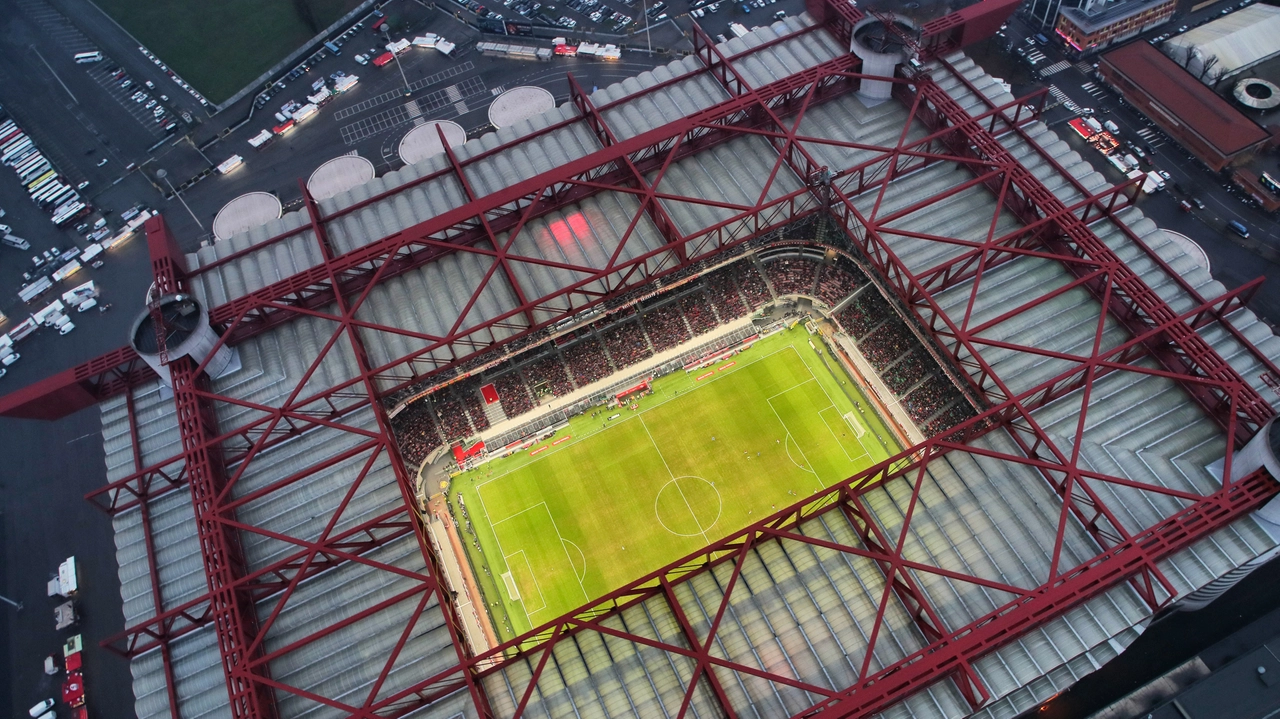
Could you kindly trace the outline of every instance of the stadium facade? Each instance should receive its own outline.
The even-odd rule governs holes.
[[[1208,599],[1276,549],[1271,389],[1280,342],[1244,305],[1257,282],[1227,292],[1134,206],[1137,185],[1112,186],[1038,119],[1044,94],[1014,99],[958,49],[998,28],[1015,3],[977,3],[915,31],[843,3],[813,0],[808,11],[718,46],[697,33],[695,54],[587,96],[571,79],[571,101],[552,112],[476,140],[184,257],[160,218],[146,226],[159,296],[193,296],[240,367],[213,380],[204,370],[216,353],[160,355],[172,384],[166,384],[128,347],[0,400],[4,415],[50,418],[100,404],[109,484],[91,496],[115,525],[126,629],[108,645],[131,660],[138,717],[519,716],[1013,716],[1122,652],[1159,610]],[[423,526],[417,485],[394,434],[391,410],[406,399],[441,391],[692,281],[710,298],[717,270],[803,257],[853,265],[883,312],[912,332],[969,407],[905,452],[509,642],[487,649],[468,643],[449,582]],[[879,25],[875,52],[850,42]]]

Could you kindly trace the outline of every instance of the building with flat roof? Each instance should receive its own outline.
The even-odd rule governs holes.
[[[1267,131],[1191,75],[1183,68],[1148,43],[1135,42],[1105,54],[1099,66],[1101,76],[1127,100],[1215,172],[1243,160],[1265,146],[1271,136]]]
[[[1170,20],[1176,7],[1176,0],[1111,0],[1104,2],[1088,2],[1080,7],[1061,9],[1054,32],[1065,41],[1069,49],[1081,54],[1095,52],[1127,39]]]
[[[1267,60],[1280,54],[1280,7],[1260,4],[1255,4],[1169,39],[1164,44],[1162,50],[1202,81],[1213,84],[1221,79],[1233,77]]]

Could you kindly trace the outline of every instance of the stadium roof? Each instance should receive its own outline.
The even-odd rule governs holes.
[[[926,74],[893,80],[895,102],[862,103],[858,58],[845,52],[857,10],[828,5],[822,23],[793,17],[716,47],[697,34],[696,54],[587,96],[571,82],[572,102],[558,108],[199,251],[183,273],[162,220],[147,226],[160,291],[193,291],[240,354],[242,370],[211,381],[187,358],[172,361],[173,399],[120,352],[78,371],[58,396],[101,395],[109,486],[93,497],[113,514],[127,629],[112,646],[132,658],[138,717],[539,716],[889,715],[931,717],[1014,715],[1100,665],[1134,639],[1157,609],[1208,586],[1276,546],[1275,527],[1251,513],[1280,488],[1234,452],[1273,416],[1262,375],[1274,372],[1280,342],[1243,304],[1255,282],[1228,293],[1134,206],[1135,186],[1113,187],[1037,118],[1043,94],[1016,100],[959,52],[929,62]],[[472,358],[543,341],[549,328],[577,313],[756,248],[804,218],[830,223],[829,240],[858,255],[903,313],[932,337],[988,408],[980,416],[494,650],[468,648],[416,510],[416,487],[390,434],[383,400],[402,388],[452,377]]]
[[[1151,97],[1172,123],[1185,125],[1197,135],[1218,149],[1223,156],[1229,156],[1268,138],[1266,131],[1209,88],[1198,81],[1183,68],[1146,42],[1134,42],[1107,53],[1102,58]]]
[[[1204,58],[1215,57],[1219,60],[1217,67],[1221,68],[1228,77],[1280,53],[1280,7],[1257,3],[1171,38],[1164,44],[1170,48],[1177,48],[1181,52],[1191,49],[1202,59],[1196,62],[1202,62]]]

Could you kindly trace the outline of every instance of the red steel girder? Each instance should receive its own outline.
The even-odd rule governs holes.
[[[1029,204],[1012,203],[1005,205],[1027,225],[1043,217],[1052,217],[1057,230],[1042,238],[1050,248],[1062,256],[1087,259],[1107,269],[1106,278],[1098,277],[1085,284],[1111,315],[1135,335],[1176,312],[1100,239],[1032,173],[1023,166],[989,133],[969,122],[968,114],[931,79],[925,78],[914,86],[947,122],[955,125],[969,148],[987,158],[1005,163],[1011,176],[1011,184],[1018,186]],[[1181,374],[1210,377],[1223,383],[1221,390],[1202,384],[1184,384],[1184,389],[1225,429],[1229,419],[1222,414],[1230,404],[1243,413],[1235,424],[1235,442],[1242,444],[1275,413],[1269,404],[1231,368],[1203,338],[1183,325],[1176,325],[1164,342],[1149,346],[1152,355],[1168,369]],[[1228,386],[1240,388],[1240,403],[1229,403],[1224,395]],[[1066,261],[1065,268],[1079,276],[1082,267]]]
[[[513,658],[537,654],[555,636],[562,638],[580,631],[596,631],[697,660],[708,661],[693,647],[672,645],[603,626],[607,618],[663,592],[661,579],[676,586],[739,556],[746,545],[839,507],[846,497],[860,497],[893,479],[905,476],[951,451],[971,451],[952,441],[951,437],[971,438],[1004,426],[1022,414],[1071,393],[1111,371],[1133,370],[1123,360],[1147,338],[1141,336],[1109,349],[1096,347],[1085,361],[988,409],[942,435],[930,439],[735,534],[618,589],[581,608],[479,656],[465,666],[443,672],[384,700],[383,707],[411,698],[425,687],[433,686],[464,670],[482,676],[501,670],[498,659],[516,652]],[[1195,519],[1198,533],[1162,543],[1154,553],[1145,551],[1141,542],[1136,549],[1114,547],[1082,566],[1102,572],[1100,581],[1090,581],[1082,600],[1129,579],[1158,561],[1239,517],[1248,508],[1239,506],[1229,517],[1218,512],[1218,494],[1198,500],[1182,514]],[[967,581],[1026,598],[1040,599],[1033,613],[1034,627],[1058,616],[1045,605],[1044,589],[1023,589],[1001,585],[982,578],[900,559],[899,566],[917,572],[930,572],[958,581]],[[1165,324],[1214,322],[1218,312],[1239,308],[1244,291],[1237,290],[1190,309]],[[983,649],[968,656],[969,662],[1019,635],[1003,629],[1004,616],[997,611],[982,623]],[[1280,491],[1280,487],[1269,480],[1246,498],[1254,508]],[[959,667],[958,663],[938,666],[925,662],[931,682]],[[885,555],[857,547],[831,547],[881,562]],[[923,684],[892,684],[892,697],[900,700]],[[1110,563],[1123,550],[1128,565],[1116,573]],[[952,630],[940,643],[978,628],[977,624]],[[1014,456],[1001,460],[1035,467],[1036,461]],[[1051,584],[1077,574],[1060,571]],[[1018,619],[1020,631],[1028,630],[1025,617]],[[928,656],[936,641],[915,656]],[[1149,331],[1153,335],[1168,329],[1162,325]],[[770,680],[791,681],[783,677],[767,676]],[[1134,543],[1143,535],[1134,535],[1126,541]],[[1229,446],[1227,464],[1229,468],[1232,450]],[[1164,491],[1158,487],[1146,487],[1152,491]]]
[[[213,323],[226,327],[224,341],[234,344],[306,312],[319,311],[334,301],[335,294],[358,295],[375,282],[406,272],[450,252],[459,251],[488,235],[478,220],[483,216],[494,234],[511,229],[524,217],[535,217],[634,178],[634,170],[618,167],[626,160],[642,173],[734,137],[738,126],[747,127],[759,119],[751,111],[757,101],[776,102],[806,92],[811,84],[824,85],[824,98],[847,91],[857,84],[848,81],[860,61],[846,54],[760,88],[751,98],[732,98],[677,121],[605,148],[477,200],[414,227],[352,251],[211,310]],[[30,406],[58,387],[40,386],[0,399],[0,415]],[[676,246],[707,246],[712,252],[725,244],[717,238],[743,218],[735,218],[696,237],[680,239]],[[795,203],[800,193],[754,209],[753,216],[768,215]],[[608,268],[608,272],[635,276],[636,259]],[[489,324],[461,329],[448,339],[454,343],[487,328]],[[599,302],[603,298],[592,298],[573,308],[574,312]],[[501,341],[512,342],[535,330],[529,328]],[[96,400],[109,395],[107,387],[91,396]],[[59,417],[70,406],[54,403]],[[534,306],[554,298],[531,299]],[[673,157],[670,149],[677,141],[681,145]],[[494,346],[487,342],[478,346],[478,351]],[[480,156],[460,163],[464,168]],[[431,177],[453,172],[451,167]],[[755,219],[756,227],[770,226]],[[792,210],[793,218],[804,212]],[[75,408],[90,404],[86,399]],[[563,294],[577,292],[568,287]],[[346,214],[358,208],[344,208]]]
[[[210,596],[210,610],[216,630],[232,715],[238,719],[273,719],[276,715],[274,695],[259,683],[238,675],[253,656],[247,651],[256,634],[257,616],[249,595],[234,590],[235,581],[246,573],[243,554],[237,534],[223,523],[215,499],[226,480],[222,460],[205,440],[217,434],[216,417],[211,404],[198,396],[197,390],[208,391],[208,374],[198,373],[196,363],[189,355],[172,359],[168,364],[177,415],[176,419],[183,445],[185,467],[191,493],[195,520]],[[163,219],[157,216],[146,224],[148,246],[151,252],[157,295],[180,292],[185,290],[181,256]],[[254,670],[266,676],[265,668]]]
[[[165,611],[160,585],[153,531],[152,532],[149,506],[145,502],[140,508],[139,520],[141,524],[144,540],[144,547],[154,613],[158,615]],[[161,653],[164,681],[170,716],[174,719],[180,719],[177,694],[170,647],[167,641],[161,640],[159,646]],[[126,392],[126,406],[134,468],[139,470],[143,463],[134,399],[131,393]]]
[[[1205,299],[1198,290],[1128,226],[1115,215],[1122,207],[1098,207],[1111,222],[1114,228],[1130,240],[1155,264],[1162,269],[1167,277],[1176,284],[1196,302],[1203,304]],[[1075,188],[1078,193],[1087,196],[1089,191],[1082,182],[1064,168],[1056,157],[1050,153],[1030,136],[1026,128],[1015,123],[1012,129],[1045,161]],[[960,83],[964,85],[981,101],[990,108],[995,109],[1003,116],[1005,111],[995,108],[994,102],[985,94],[979,91],[965,75],[957,71],[949,61],[940,58],[936,61],[951,73]],[[1253,343],[1234,325],[1225,322],[1224,329],[1245,347],[1255,350]],[[1253,351],[1256,360],[1264,366],[1274,376],[1279,376],[1280,370],[1269,358],[1259,352]],[[1010,122],[1006,115],[1002,120]]]

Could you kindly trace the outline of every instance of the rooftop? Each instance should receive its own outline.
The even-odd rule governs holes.
[[[1268,132],[1193,77],[1183,68],[1147,42],[1134,42],[1104,54],[1103,60],[1149,95],[1161,108],[1167,116],[1186,126],[1227,157],[1269,138]]]
[[[1061,14],[1069,18],[1071,22],[1088,35],[1108,27],[1122,20],[1139,14],[1158,6],[1167,4],[1170,0],[1110,0],[1099,9],[1089,12],[1083,8],[1069,7],[1061,9]]]
[[[230,715],[216,612],[233,596],[248,640],[234,676],[280,717],[395,716],[790,716],[818,706],[853,715],[1012,717],[1094,669],[1131,643],[1159,608],[1194,593],[1275,547],[1279,529],[1252,511],[1278,491],[1266,473],[1239,471],[1236,449],[1274,414],[1262,397],[1280,342],[1240,300],[1247,288],[1228,291],[1037,117],[1037,98],[1016,99],[961,52],[930,61],[925,76],[895,78],[892,101],[864,103],[845,23],[818,25],[804,14],[713,47],[700,35],[694,54],[572,101],[202,249],[188,258],[187,284],[239,351],[242,367],[201,391],[175,387],[178,400],[207,404],[190,422],[216,421],[218,439],[183,437],[174,400],[151,379],[100,403],[109,486],[97,497],[113,515],[126,629],[116,646],[132,657],[138,718],[167,717],[174,701],[188,719]],[[405,389],[458,378],[509,353],[548,343],[553,329],[586,313],[620,311],[663,288],[759,252],[788,253],[795,244],[830,246],[857,263],[884,310],[918,332],[985,409],[981,415],[489,652],[467,647],[429,540],[418,531],[415,479],[388,433],[385,400]],[[211,594],[197,513],[238,537],[244,571]],[[225,467],[225,484],[208,489],[206,453]]]
[[[1165,44],[1166,53],[1175,48],[1180,54],[1192,49],[1200,60],[1192,64],[1191,69],[1196,72],[1197,64],[1210,57],[1216,57],[1225,77],[1231,76],[1280,53],[1280,7],[1256,3],[1169,39]]]

